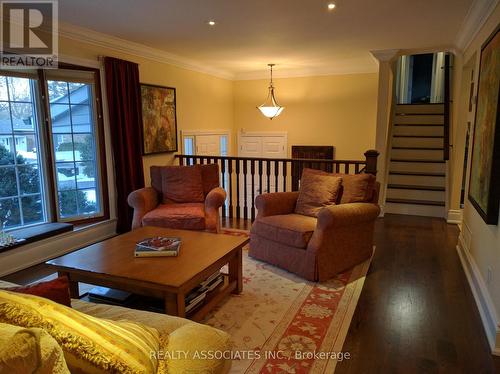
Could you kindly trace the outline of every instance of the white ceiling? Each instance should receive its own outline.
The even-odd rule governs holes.
[[[276,74],[317,74],[363,72],[375,71],[377,66],[370,54],[370,50],[403,49],[452,48],[473,0],[335,0],[337,7],[332,11],[327,10],[328,1],[320,0],[89,0],[60,0],[59,5],[59,15],[60,21],[138,43],[164,51],[227,73],[241,79],[266,74],[268,62],[276,63]],[[212,18],[218,23],[212,28],[206,24]]]

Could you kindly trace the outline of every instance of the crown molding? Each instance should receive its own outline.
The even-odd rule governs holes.
[[[169,53],[162,50],[99,32],[66,23],[60,22],[58,32],[60,36],[73,40],[113,50],[119,52],[175,66],[181,68],[229,80],[234,80],[234,74],[218,69],[209,67],[200,62]]]
[[[399,55],[400,51],[399,49],[388,49],[384,50],[374,50],[370,51],[370,53],[374,59],[378,62],[386,62],[390,61],[395,57]]]
[[[474,0],[469,9],[459,29],[459,31],[455,40],[455,44],[460,51],[467,49],[470,44],[484,24],[499,3],[499,0]]]
[[[365,66],[358,68],[348,67],[350,68],[307,68],[295,69],[273,70],[273,78],[294,78],[305,77],[324,76],[339,75],[362,74],[378,73],[377,65],[373,65],[373,67],[369,66]],[[269,71],[256,71],[252,72],[247,72],[237,73],[233,79],[237,81],[252,80],[269,79]]]

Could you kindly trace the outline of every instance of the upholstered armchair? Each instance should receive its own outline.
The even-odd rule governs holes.
[[[128,198],[128,203],[134,210],[132,229],[144,226],[157,226],[178,229],[203,230],[218,232],[220,228],[219,208],[225,203],[226,193],[219,185],[219,168],[217,164],[209,164],[207,165],[181,166],[152,166],[150,170],[151,174],[151,187],[142,188],[131,193]]]
[[[377,202],[379,185],[375,183],[374,176],[367,177],[363,176],[353,178],[364,179],[374,178],[370,183],[364,183],[361,188],[369,188],[366,198],[361,195],[352,194],[353,183],[348,175],[349,182],[344,185],[343,196],[337,203],[323,207],[315,217],[295,213],[299,192],[281,192],[258,195],[255,203],[259,213],[251,229],[250,256],[287,270],[311,281],[324,281],[370,258],[373,251],[374,224],[380,212]],[[366,202],[350,202],[360,200]]]

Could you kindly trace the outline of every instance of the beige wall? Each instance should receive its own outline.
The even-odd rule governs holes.
[[[478,270],[496,311],[497,316],[500,315],[500,225],[486,225],[470,202],[466,198],[462,230],[462,238]],[[477,93],[477,80],[479,68],[480,47],[500,22],[500,4],[495,10],[476,36],[470,45],[464,52],[462,60],[463,62],[462,66],[456,66],[466,75],[469,67],[464,65],[472,60],[475,72],[475,88]],[[464,138],[466,122],[463,118],[458,118],[455,136],[454,152],[456,156],[453,163],[454,175],[461,175],[460,170],[462,166],[463,158]],[[462,106],[467,105],[467,100],[460,100],[459,116],[463,116],[468,110]],[[488,279],[488,271],[491,271],[491,277]],[[460,178],[456,178],[453,183],[457,183]],[[469,167],[470,165],[470,153],[469,155]]]
[[[120,58],[138,63],[141,83],[145,83],[176,87],[178,132],[182,130],[210,130],[219,129],[232,130],[233,124],[233,82],[231,81],[188,70],[171,65],[154,61],[101,47],[67,39],[60,38],[59,51],[61,55],[97,61],[98,56],[108,56]],[[171,163],[173,159],[173,153],[167,153],[143,157],[146,185],[150,184],[149,171],[149,166]],[[181,150],[180,137],[178,133],[179,151]]]
[[[363,153],[367,150],[375,147],[377,93],[378,73],[363,74],[305,77],[275,79],[275,94],[279,104],[285,106],[283,113],[272,121],[264,117],[256,108],[266,99],[269,80],[247,80],[234,82],[234,123],[235,133],[241,129],[245,131],[288,131],[288,153],[293,145],[333,145],[336,149],[336,159],[364,159]]]

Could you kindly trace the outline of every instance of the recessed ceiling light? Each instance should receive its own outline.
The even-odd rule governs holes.
[[[207,25],[214,26],[215,26],[216,22],[213,20],[211,20],[207,22],[209,24]]]
[[[329,3],[328,6],[328,10],[332,10],[335,9],[336,5],[337,4],[331,3]]]

